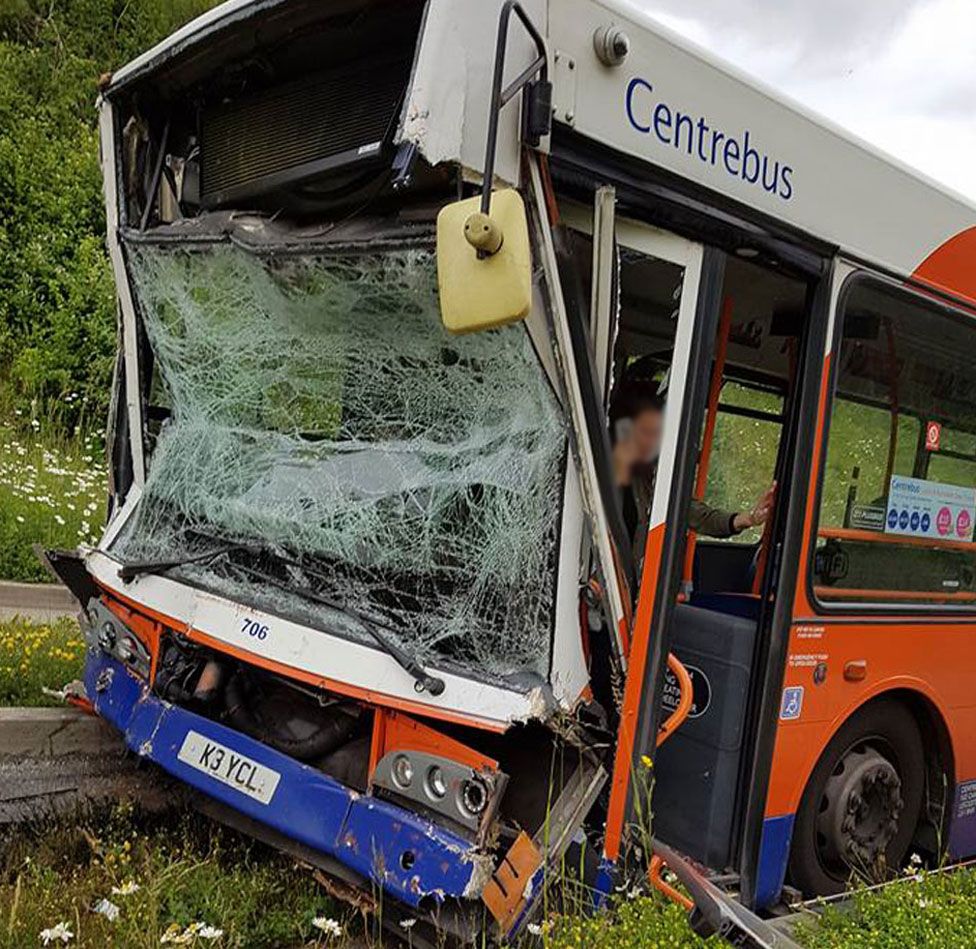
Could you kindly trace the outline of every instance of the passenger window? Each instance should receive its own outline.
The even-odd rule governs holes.
[[[971,369],[971,355],[976,347],[976,322],[953,315],[901,290],[860,279],[847,295],[841,314],[843,337],[836,355],[836,384],[822,488],[813,587],[818,600],[891,604],[938,603],[973,608],[976,604],[976,546],[973,535],[976,518],[976,378]]]

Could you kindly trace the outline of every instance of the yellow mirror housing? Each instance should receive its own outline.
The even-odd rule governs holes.
[[[437,267],[442,322],[451,333],[465,333],[502,326],[526,318],[531,306],[531,255],[525,206],[517,190],[505,189],[493,193],[489,216],[480,213],[480,196],[446,205],[439,213],[437,220]]]

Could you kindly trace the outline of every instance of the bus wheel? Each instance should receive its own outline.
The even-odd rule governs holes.
[[[853,874],[876,881],[903,864],[920,816],[924,787],[924,750],[917,722],[903,704],[889,698],[871,703],[845,723],[822,754],[805,789],[795,823],[789,867],[792,882],[808,895],[829,895],[844,890]]]

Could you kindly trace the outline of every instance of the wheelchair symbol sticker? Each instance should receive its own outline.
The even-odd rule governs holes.
[[[780,716],[780,720],[794,720],[800,718],[803,702],[804,688],[801,686],[797,687],[789,687],[784,689],[783,694]]]

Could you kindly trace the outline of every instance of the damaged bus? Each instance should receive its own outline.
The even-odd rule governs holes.
[[[132,751],[194,788],[211,812],[323,869],[341,895],[461,939],[511,940],[544,911],[547,883],[575,872],[595,906],[636,874],[694,909],[701,924],[762,946],[780,939],[759,917],[791,893],[836,893],[856,874],[882,878],[914,850],[932,859],[976,853],[976,721],[964,635],[973,632],[976,601],[976,209],[696,50],[620,0],[228,0],[105,80],[100,101],[101,158],[119,313],[119,351],[111,403],[109,517],[99,545],[45,556],[81,604],[88,647],[84,701],[119,730]],[[607,412],[621,386],[650,385],[667,408],[638,543],[628,521]],[[692,535],[691,503],[734,509],[770,483],[779,485],[766,525],[717,540]],[[679,893],[660,875],[663,862],[686,884]]]

